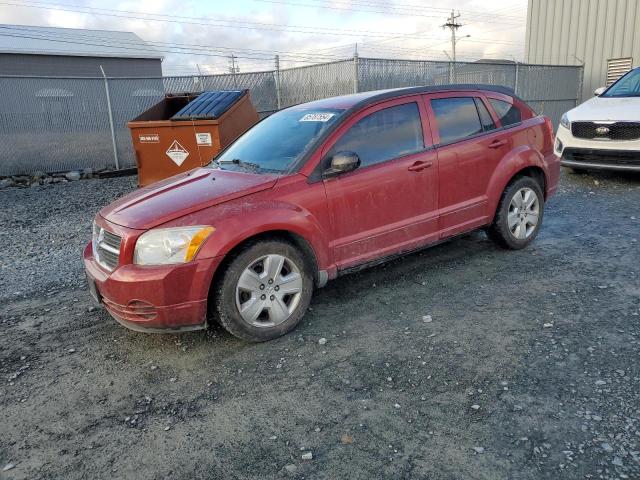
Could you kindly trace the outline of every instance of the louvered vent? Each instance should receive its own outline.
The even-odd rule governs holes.
[[[606,85],[607,87],[611,85],[618,79],[632,68],[632,58],[627,58],[611,59],[607,61],[607,80]]]

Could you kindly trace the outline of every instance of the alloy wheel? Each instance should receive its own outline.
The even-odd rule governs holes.
[[[533,189],[525,187],[518,190],[510,201],[509,210],[507,219],[509,230],[514,237],[519,240],[523,240],[529,238],[535,231],[538,225],[540,210],[540,205],[538,197]]]
[[[303,280],[299,267],[290,259],[280,254],[271,254],[262,257],[251,263],[240,275],[236,288],[236,305],[243,320],[256,327],[272,327],[280,324],[287,320],[300,302],[303,285]]]

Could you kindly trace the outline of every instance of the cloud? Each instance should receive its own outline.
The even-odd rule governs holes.
[[[384,58],[443,59],[451,52],[450,31],[440,28],[448,14],[449,2],[430,0],[429,8],[420,6],[419,15],[411,15],[416,7],[408,9],[406,0],[389,3],[386,14],[362,11],[376,9],[350,0],[329,0],[328,5],[334,8],[309,8],[291,4],[314,3],[318,0],[279,0],[275,2],[252,0],[205,2],[189,0],[149,0],[110,2],[103,0],[90,0],[81,4],[96,9],[95,13],[110,13],[118,16],[7,6],[0,13],[0,22],[7,23],[79,28],[133,31],[144,40],[172,44],[185,44],[216,47],[216,51],[198,47],[198,55],[175,53],[176,48],[160,47],[166,57],[163,66],[166,73],[196,74],[196,63],[204,72],[221,72],[227,70],[229,61],[221,52],[235,52],[241,71],[271,69],[274,63],[273,54],[281,51],[281,63],[284,67],[351,56],[357,42],[360,55]],[[490,10],[504,13],[492,17],[487,11],[486,2],[474,0],[461,0],[457,2],[464,26],[458,31],[461,36],[472,35],[458,42],[458,59],[476,59],[484,57],[521,58],[523,52],[526,0],[493,0]],[[165,15],[170,19],[180,16],[184,23],[147,20],[133,17],[138,15],[117,13],[113,10]],[[362,33],[346,36],[328,35],[330,29]],[[60,8],[79,10],[66,1],[59,3]],[[250,22],[285,26],[250,25],[237,22]],[[227,23],[231,28],[206,23]],[[376,32],[385,32],[386,37],[377,36]],[[293,54],[285,52],[304,52],[304,54]],[[273,53],[260,54],[254,50]]]

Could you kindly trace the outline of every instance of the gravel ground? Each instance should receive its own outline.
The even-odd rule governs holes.
[[[0,190],[0,333],[0,471],[4,479],[157,478],[263,479],[267,478],[348,479],[636,479],[640,478],[640,176],[571,175],[564,172],[560,192],[549,204],[541,234],[530,248],[516,253],[497,249],[482,233],[474,233],[418,254],[336,280],[315,294],[311,309],[297,330],[282,338],[263,344],[246,344],[219,330],[179,335],[147,335],[123,330],[104,312],[93,308],[85,291],[80,251],[89,237],[91,219],[99,207],[133,188],[135,179],[88,180],[51,186]]]

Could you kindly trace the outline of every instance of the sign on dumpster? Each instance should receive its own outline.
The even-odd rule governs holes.
[[[212,140],[211,133],[205,132],[207,133],[195,133],[197,145],[210,146],[212,145]]]
[[[176,165],[180,166],[186,159],[189,155],[189,153],[176,139],[174,141],[166,152],[166,154]]]
[[[139,138],[140,143],[159,143],[160,139],[159,134],[141,134],[140,133]]]

